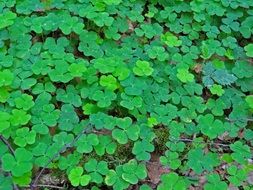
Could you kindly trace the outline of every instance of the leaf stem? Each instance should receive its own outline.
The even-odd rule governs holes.
[[[37,185],[39,178],[40,178],[44,171],[51,162],[60,154],[64,152],[66,148],[69,148],[73,146],[76,141],[78,141],[78,140],[83,134],[87,133],[90,127],[90,125],[88,125],[88,127],[84,129],[81,133],[76,136],[76,138],[74,138],[72,142],[64,145],[58,152],[54,154],[44,166],[39,173],[35,179],[31,182],[30,186],[31,190],[35,190],[35,188],[39,185]]]

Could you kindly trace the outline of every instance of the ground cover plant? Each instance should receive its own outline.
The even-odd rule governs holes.
[[[253,184],[253,41],[253,0],[63,0],[0,0],[0,190],[43,189],[134,190],[177,190],[194,189],[215,190],[238,189],[253,190]]]

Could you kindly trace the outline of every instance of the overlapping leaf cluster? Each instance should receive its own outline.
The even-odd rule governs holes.
[[[134,186],[142,190],[156,189],[163,190],[173,189],[180,190],[200,187],[206,190],[213,189],[225,190],[229,187],[250,190],[253,182],[247,178],[253,170],[252,160],[253,130],[253,103],[253,0],[185,0],[47,0],[43,1],[35,0],[2,0],[0,4],[0,136],[2,141],[0,143],[0,189],[7,190],[17,187],[27,187],[36,188],[46,167],[49,175],[64,176],[66,183],[57,185],[76,188],[85,186],[91,190],[105,189],[124,190]],[[148,166],[157,155],[162,166],[170,170],[161,176],[159,185],[150,183]]]

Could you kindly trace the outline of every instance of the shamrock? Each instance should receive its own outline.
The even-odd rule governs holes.
[[[242,183],[247,177],[246,171],[242,169],[238,169],[235,165],[230,166],[227,170],[227,171],[230,176],[229,175],[228,179],[234,186],[240,186]]]
[[[124,88],[124,91],[126,95],[138,96],[142,94],[143,90],[147,87],[147,84],[145,80],[143,80],[140,76],[139,78],[131,76],[131,77],[128,78],[122,81],[121,84]]]
[[[7,11],[0,15],[0,24],[1,22],[0,26],[0,30],[1,29],[14,24],[14,21],[17,16],[16,13],[10,12],[12,11]]]
[[[204,190],[210,190],[214,189],[221,190],[225,190],[229,187],[228,186],[225,182],[220,180],[220,176],[217,174],[211,174],[207,176],[207,181],[209,182],[204,185]]]
[[[59,89],[55,92],[57,93],[56,98],[57,100],[63,102],[67,104],[71,104],[76,107],[77,107],[81,106],[82,102],[80,96],[79,96],[77,91],[73,85],[69,85],[66,87],[66,91],[62,90],[64,89]]]
[[[0,132],[1,134],[4,130],[9,128],[10,126],[10,118],[11,118],[10,114],[6,112],[0,111],[0,124],[1,122],[0,128]]]
[[[249,107],[253,109],[253,95],[250,95],[246,97],[245,100],[249,106]]]
[[[60,170],[66,170],[66,169],[70,170],[74,167],[80,162],[81,158],[81,154],[76,152],[72,153],[74,154],[69,154],[69,155],[65,157],[66,156],[62,156],[60,157],[58,165]]]
[[[161,156],[160,159],[161,164],[167,166],[172,169],[174,170],[178,168],[181,164],[181,162],[179,158],[179,154],[177,152],[167,151],[165,152],[165,156]]]
[[[144,139],[145,140],[140,141],[136,141],[134,144],[134,146],[132,150],[132,152],[135,156],[136,154],[136,159],[139,160],[146,160],[144,161],[150,160],[150,152],[153,152],[154,151],[154,147],[151,143]]]
[[[161,176],[161,180],[162,182],[158,187],[157,189],[160,190],[183,190],[187,189],[187,184],[186,180],[185,180],[180,176],[176,173],[172,172],[168,173],[170,174],[164,174]]]
[[[132,159],[134,160],[131,160],[127,163],[123,165],[123,169],[122,178],[126,181],[132,184],[137,184],[139,179],[144,179],[148,176],[147,175],[146,169],[144,164],[138,164],[136,160]]]
[[[96,101],[97,101],[97,103],[98,107],[105,108],[103,107],[108,107],[110,106],[112,101],[116,99],[116,95],[113,91],[105,89],[104,91],[97,91],[92,95],[92,99]]]
[[[154,70],[150,67],[149,62],[145,61],[141,61],[139,59],[136,63],[136,65],[133,69],[133,71],[136,75],[141,76],[145,76],[143,75],[147,76],[151,75],[153,71]]]
[[[91,176],[86,174],[83,174],[84,171],[82,167],[78,166],[74,168],[70,171],[70,172],[68,176],[69,181],[70,179],[71,185],[73,185],[75,187],[80,186],[78,185],[84,186],[88,185],[91,179]]]
[[[73,64],[69,65],[68,70],[73,77],[82,77],[85,72],[87,69],[85,65],[81,62],[82,63],[71,63]]]
[[[83,135],[79,138],[75,144],[76,148],[77,146],[77,151],[80,153],[88,153],[92,152],[92,151],[94,147],[95,146],[99,144],[99,140],[97,135],[95,134],[89,134],[87,135]]]
[[[122,144],[126,144],[128,140],[129,139],[133,141],[136,141],[138,139],[140,131],[140,129],[138,125],[132,125],[132,121],[131,118],[127,117],[123,118],[119,118],[117,121],[117,124],[118,128],[115,128],[112,132],[112,137],[117,140],[118,143]]]
[[[164,61],[168,58],[168,54],[166,52],[164,47],[158,46],[152,46],[147,49],[148,56],[152,59],[156,59],[156,58],[160,61]]]
[[[190,73],[189,73],[188,69],[183,68],[179,68],[177,71],[177,75],[178,79],[184,83],[189,82],[193,82],[194,80],[194,75]]]
[[[210,89],[211,93],[214,94],[219,95],[217,96],[222,96],[222,93],[223,95],[225,91],[223,90],[221,85],[214,84],[214,86],[213,84],[211,88]]]
[[[162,41],[167,45],[169,46],[167,47],[174,47],[174,46],[176,47],[181,45],[182,43],[182,41],[177,39],[179,38],[178,37],[173,35],[173,34],[169,32],[165,32],[167,33],[161,35],[161,41]]]
[[[28,127],[25,127],[21,128],[17,130],[16,131],[16,137],[14,139],[14,143],[19,146],[21,147],[25,147],[28,144],[33,144],[35,143],[36,133],[36,132],[32,130],[30,132]]]
[[[11,124],[14,126],[22,125],[26,125],[29,121],[31,119],[31,115],[27,114],[25,111],[16,109],[13,109],[12,111],[12,115],[10,119]]]
[[[248,44],[248,45],[244,47],[245,51],[246,51],[246,55],[249,57],[253,57],[253,44]]]
[[[2,159],[3,166],[3,170],[5,171],[9,171],[11,172],[13,176],[18,177],[22,176],[26,173],[31,171],[33,167],[33,165],[31,161],[33,157],[32,153],[24,148],[17,148],[14,153],[14,156],[8,153],[3,155],[1,161]]]
[[[248,145],[244,145],[241,141],[236,141],[235,143],[230,145],[230,147],[233,152],[231,155],[233,160],[235,160],[237,162],[242,164],[246,162],[246,160],[250,158],[251,155],[250,148]]]
[[[102,135],[100,136],[98,136],[99,142],[99,144],[95,146],[94,147],[95,150],[97,155],[101,156],[105,154],[105,153],[109,154],[113,154],[115,151],[117,147],[117,144],[114,142],[113,142],[111,137],[110,136]]]
[[[143,102],[142,98],[138,96],[131,97],[133,96],[128,96],[124,93],[122,93],[121,96],[122,100],[120,101],[120,105],[130,110],[134,110],[134,108],[140,108],[142,106]]]
[[[61,108],[60,116],[59,119],[58,124],[59,122],[59,128],[62,130],[69,131],[73,129],[75,125],[79,122],[79,119],[75,111],[73,106],[69,104],[64,104]]]
[[[0,103],[5,103],[8,99],[10,96],[10,94],[6,88],[2,87],[0,87]]]
[[[216,137],[224,132],[224,128],[223,124],[220,120],[216,119],[214,119],[214,116],[210,114],[205,114],[207,115],[200,115],[199,117],[199,121],[198,126],[203,134],[208,136],[208,137],[212,139],[216,138]]]
[[[105,184],[109,186],[113,186],[113,189],[122,190],[126,189],[129,185],[129,183],[123,179],[122,175],[123,173],[123,167],[124,166],[120,165],[116,167],[116,170],[109,170],[105,178]]]
[[[198,174],[201,174],[204,170],[211,171],[213,168],[214,167],[219,165],[219,160],[217,154],[209,152],[210,153],[205,154],[201,148],[197,148],[195,149],[191,149],[188,154],[188,160],[187,164],[192,170]]]
[[[22,94],[21,97],[14,98],[16,99],[14,100],[17,108],[20,109],[24,109],[22,110],[26,111],[30,109],[34,106],[33,97],[29,95],[25,94]]]
[[[9,69],[4,69],[6,70],[0,71],[0,87],[3,86],[7,86],[11,85],[14,79],[14,75],[13,74]]]
[[[100,77],[100,85],[104,87],[109,90],[113,91],[117,89],[118,87],[117,81],[116,78],[111,75],[106,76],[104,75]]]
[[[103,182],[103,178],[102,175],[106,175],[107,174],[109,170],[108,167],[107,162],[103,161],[98,162],[96,159],[91,159],[86,163],[85,164],[85,169],[89,174],[91,177],[91,181],[99,184]]]

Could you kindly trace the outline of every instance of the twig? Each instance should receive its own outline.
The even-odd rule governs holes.
[[[242,121],[253,121],[253,118],[248,118],[234,119],[230,119],[227,117],[224,119],[231,122]]]
[[[231,145],[226,144],[211,142],[196,142],[194,143],[205,144],[214,145],[226,147],[229,147]],[[175,139],[175,141],[190,142],[194,142],[194,140],[190,139],[181,138],[179,139]]]
[[[0,137],[0,139],[8,148],[10,152],[14,157],[16,155],[14,154],[15,152],[11,145],[8,141],[9,140],[5,139],[5,136],[4,138],[1,134]],[[14,190],[19,190],[19,187],[15,184],[13,184],[13,186]],[[12,176],[10,172],[8,172],[8,175],[11,177]]]
[[[43,173],[44,171],[51,162],[60,154],[64,152],[66,148],[68,148],[72,147],[77,140],[84,134],[87,132],[90,126],[90,124],[88,127],[84,129],[81,133],[77,135],[75,139],[70,143],[69,144],[65,144],[60,150],[61,151],[59,151],[52,156],[46,164],[41,170],[35,179],[31,182],[30,186],[31,190],[34,190],[37,185],[39,179]]]
[[[0,140],[6,145],[13,156],[14,156],[15,151],[14,150],[10,144],[7,139],[5,139],[1,134],[0,136]]]
[[[62,187],[53,185],[41,184],[37,184],[36,187],[43,187],[50,188],[59,189],[63,189],[66,187]],[[29,188],[31,186],[24,186],[25,188]]]

